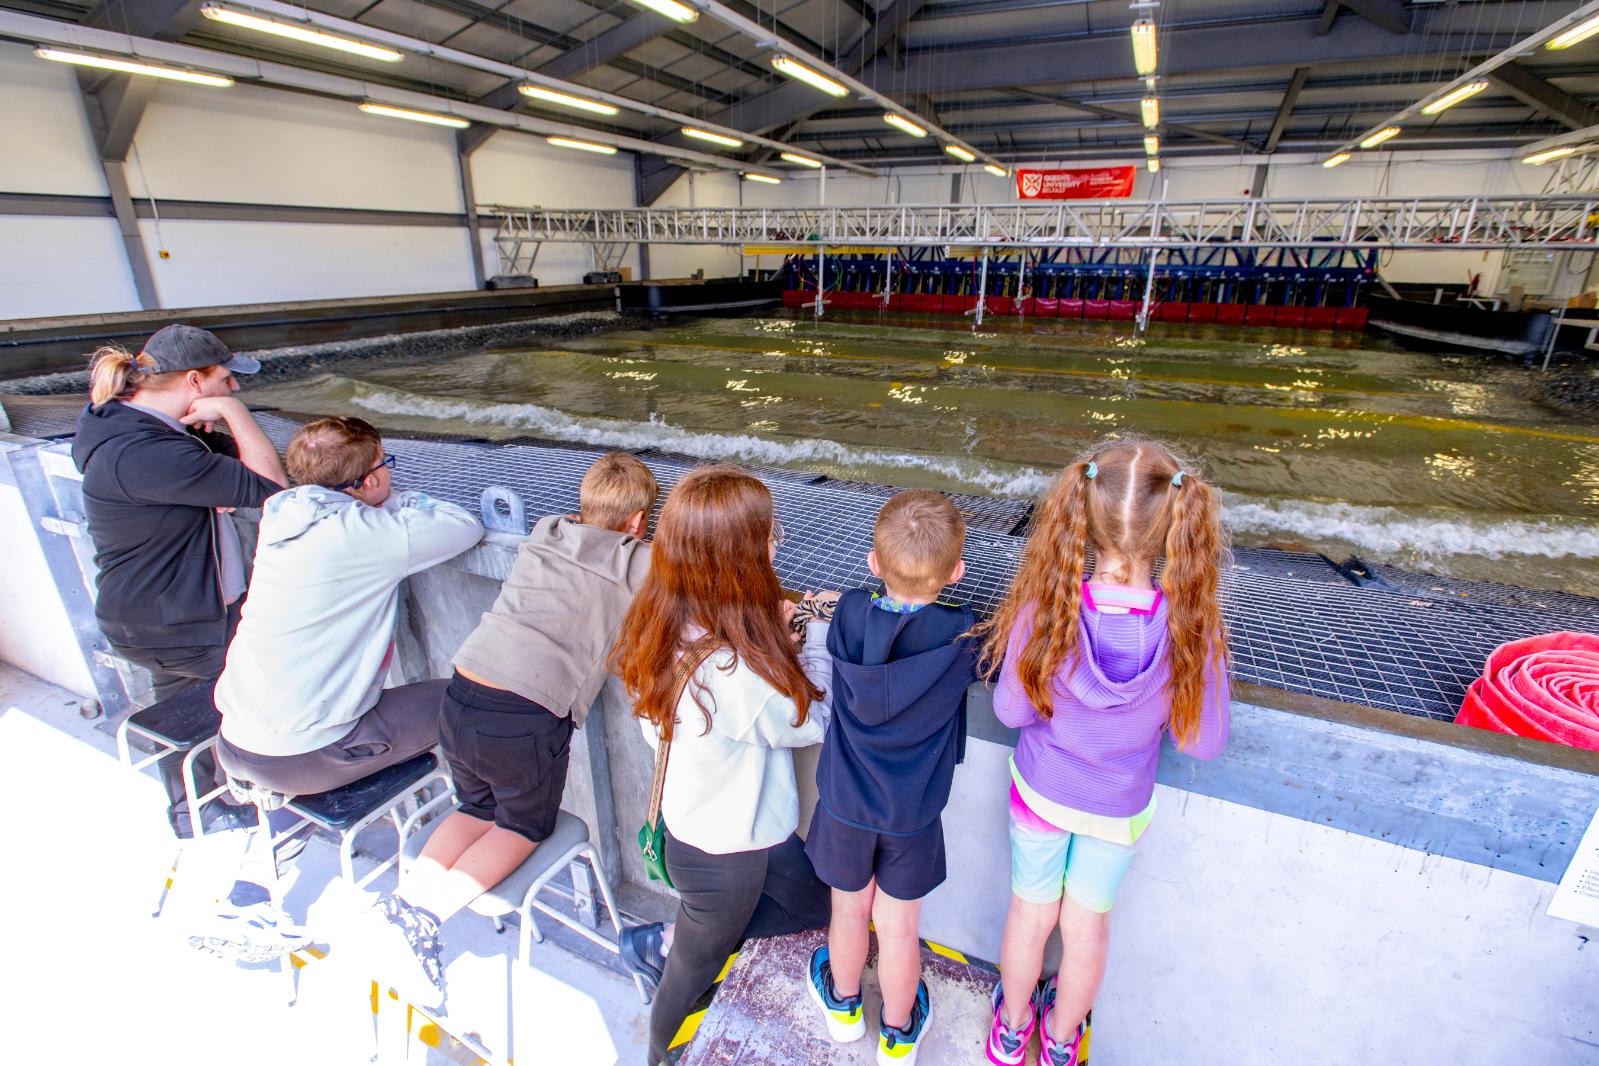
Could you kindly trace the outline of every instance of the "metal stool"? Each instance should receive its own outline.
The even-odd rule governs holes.
[[[533,916],[534,909],[555,920],[611,953],[620,953],[617,942],[604,937],[539,897],[556,876],[582,859],[588,862],[618,941],[621,930],[620,916],[607,877],[589,837],[589,829],[584,821],[562,809],[550,837],[539,843],[528,858],[503,880],[474,899],[468,906],[473,912],[492,919],[498,932],[504,929],[503,917],[514,912],[520,916],[519,959],[525,965],[530,964],[530,943],[545,940]],[[422,853],[428,839],[445,819],[437,817],[423,827],[424,819],[453,811],[453,796],[446,796],[424,805],[402,828],[402,875]],[[644,979],[634,974],[634,982],[644,1004],[651,1001]]]
[[[213,703],[211,684],[202,682],[127,716],[119,725],[116,736],[120,760],[131,769],[140,770],[169,755],[182,754],[182,782],[192,835],[199,838],[204,831],[201,821],[201,806],[227,791],[222,784],[198,796],[195,791],[194,764],[201,754],[215,748],[221,718]],[[134,762],[129,736],[153,745],[154,752]]]
[[[224,784],[197,795],[194,768],[199,755],[215,749],[221,718],[212,699],[212,685],[200,682],[124,718],[117,729],[116,738],[120,762],[137,772],[170,755],[182,754],[181,776],[185,805],[188,813],[191,836],[196,839],[204,834],[201,811],[204,805],[228,790]],[[182,860],[184,842],[181,837],[152,912],[152,916],[160,916]],[[135,761],[132,746],[135,739],[155,750]]]
[[[267,827],[267,813],[282,807],[298,817],[294,824],[271,834],[270,843],[272,847],[310,825],[338,835],[341,875],[354,887],[363,889],[376,877],[396,864],[399,853],[378,863],[358,880],[354,873],[354,845],[361,831],[386,818],[391,821],[398,836],[397,843],[403,843],[403,813],[409,813],[425,789],[436,783],[444,785],[447,796],[452,783],[434,752],[425,752],[344,786],[319,794],[288,796],[230,776],[228,785],[235,795],[255,805],[260,813],[260,826]]]

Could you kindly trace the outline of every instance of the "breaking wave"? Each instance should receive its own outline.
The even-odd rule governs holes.
[[[860,447],[831,440],[689,430],[653,416],[646,422],[598,417],[578,417],[536,404],[489,403],[426,397],[397,390],[359,385],[351,403],[379,414],[433,419],[522,431],[548,438],[609,448],[638,449],[651,447],[709,459],[745,462],[754,465],[830,468],[868,477],[875,471],[916,469],[946,479],[966,488],[1005,497],[1032,497],[1049,486],[1054,473],[1031,467],[978,458]]]
[[[1267,501],[1232,493],[1226,496],[1224,518],[1231,531],[1266,536],[1287,534],[1323,542],[1336,539],[1383,558],[1411,557],[1430,560],[1462,555],[1493,559],[1511,556],[1599,558],[1599,525],[1577,519],[1476,518],[1457,512],[1408,512],[1393,508],[1299,500]]]

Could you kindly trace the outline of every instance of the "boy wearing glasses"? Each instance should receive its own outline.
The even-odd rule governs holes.
[[[415,491],[392,492],[393,456],[386,456],[377,429],[359,418],[335,417],[313,421],[297,431],[286,449],[286,467],[295,487],[270,497],[264,506],[249,596],[214,697],[223,719],[218,748],[219,761],[232,776],[289,795],[315,794],[338,788],[431,749],[438,741],[438,708],[446,682],[439,679],[384,689],[393,652],[400,583],[407,577],[458,555],[480,541],[484,527],[465,509]]]

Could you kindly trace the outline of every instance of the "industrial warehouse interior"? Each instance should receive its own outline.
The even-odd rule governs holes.
[[[0,894],[14,957],[7,1062],[324,1063],[1121,1066],[1164,1063],[1599,1064],[1599,0],[0,0],[0,811],[12,855]]]

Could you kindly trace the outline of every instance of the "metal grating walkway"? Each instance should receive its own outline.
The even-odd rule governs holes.
[[[1420,586],[1464,585],[1382,567],[1390,588],[1362,587],[1347,580],[1327,560],[1315,554],[1240,548],[1225,584],[1224,601],[1236,677],[1246,682],[1452,722],[1468,683],[1478,676],[1489,651],[1505,641],[1561,629],[1594,630],[1599,624],[1599,601],[1574,596],[1513,590],[1528,597],[1518,602],[1493,602],[1485,596],[1447,598],[1420,594]],[[576,511],[581,474],[604,449],[414,440],[389,436],[388,449],[400,459],[395,478],[400,486],[418,487],[475,510],[485,484],[501,484],[521,494],[529,516]],[[775,563],[785,586],[798,589],[845,588],[872,584],[864,559],[884,488],[816,480],[790,471],[759,471],[769,484],[788,537]],[[972,525],[965,554],[969,575],[953,592],[986,614],[1004,595],[1026,544],[1023,537]],[[646,452],[641,454],[666,491],[701,460]],[[281,448],[297,424],[278,415],[259,414],[258,421]],[[1407,592],[1399,577],[1418,587]]]

